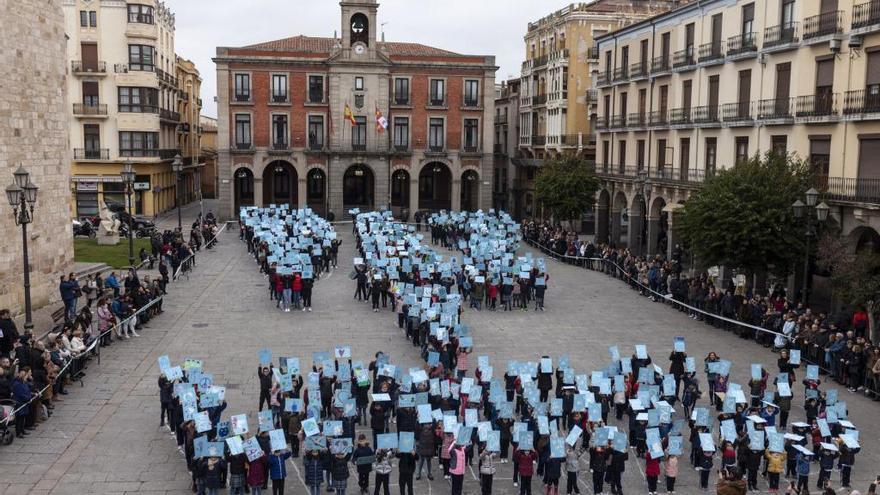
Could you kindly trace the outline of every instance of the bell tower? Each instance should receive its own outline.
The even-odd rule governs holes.
[[[369,50],[376,50],[377,12],[379,4],[374,0],[344,0],[340,2],[341,10],[341,18],[342,48],[353,51],[357,54],[362,54]]]

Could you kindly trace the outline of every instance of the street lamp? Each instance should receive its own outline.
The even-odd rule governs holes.
[[[27,225],[33,221],[34,208],[37,197],[38,187],[30,181],[29,173],[21,166],[13,173],[14,181],[6,190],[7,198],[13,209],[13,214],[16,225],[21,226],[22,232],[23,265],[24,279],[25,316],[25,330],[33,330],[31,301],[27,229]]]
[[[182,234],[182,221],[181,204],[182,200],[181,197],[181,184],[183,169],[183,162],[180,154],[176,154],[172,163],[172,169],[176,176],[177,181],[176,186],[176,196],[178,219],[178,231]]]
[[[120,174],[125,187],[125,193],[127,197],[128,205],[128,230],[129,252],[129,263],[131,267],[135,267],[135,261],[133,249],[133,216],[132,199],[131,201],[136,174],[133,168],[131,160],[125,162],[123,170]]]
[[[810,266],[810,246],[811,238],[816,235],[818,225],[824,223],[827,219],[831,208],[824,202],[817,204],[819,193],[815,188],[810,188],[805,194],[805,203],[798,199],[792,204],[793,213],[795,218],[799,220],[803,220],[806,224],[806,230],[805,234],[806,240],[802,294],[802,300],[805,307],[808,303],[809,298]]]

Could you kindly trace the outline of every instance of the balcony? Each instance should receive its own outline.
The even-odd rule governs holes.
[[[868,90],[858,90],[854,91],[847,91],[844,96],[844,102],[843,113],[847,120],[874,120],[880,118],[880,94],[876,93],[869,93]]]
[[[271,151],[280,152],[286,152],[290,150],[289,143],[285,140],[280,140],[276,141],[273,141]]]
[[[727,57],[731,59],[736,60],[757,56],[757,34],[754,32],[749,32],[728,38],[727,45]]]
[[[769,99],[761,100],[757,102],[758,107],[757,112],[757,119],[768,125],[777,124],[791,124],[794,116],[792,111],[794,107],[793,102],[794,98],[790,98]]]
[[[89,160],[109,160],[109,149],[104,148],[98,149],[89,149],[77,148],[73,150],[74,152],[74,160],[80,161]]]
[[[597,117],[596,122],[596,129],[599,130],[607,130],[608,128],[609,122],[609,118],[607,117]]]
[[[816,95],[809,95],[796,97],[795,102],[795,117],[798,119],[803,119],[809,122],[825,122],[837,120],[838,116],[837,101],[837,93],[821,93]]]
[[[668,117],[668,111],[664,109],[664,110],[650,112],[649,117],[649,126],[667,126],[669,122]]]
[[[284,104],[288,103],[289,99],[287,93],[283,93],[279,94],[272,94],[271,99],[271,103]]]
[[[480,103],[478,99],[474,98],[465,98],[463,104],[464,102],[464,107],[469,108],[475,109],[480,107]]]
[[[844,14],[843,10],[838,10],[809,17],[804,19],[804,28],[803,37],[804,43],[808,44],[821,43],[835,36],[842,35]]]
[[[721,108],[722,119],[725,124],[732,126],[753,125],[753,121],[754,117],[753,112],[753,106],[751,101],[745,101],[743,102],[738,102],[723,104]]]
[[[160,109],[159,112],[161,120],[172,122],[180,122],[180,114],[177,112],[164,109]]]
[[[820,176],[816,178],[816,188],[821,192],[825,199],[836,201],[848,202],[871,203],[880,203],[880,179],[872,178],[853,178]]]
[[[723,63],[725,55],[725,49],[724,42],[720,40],[703,44],[699,46],[698,53],[698,63],[705,65],[713,65]]]
[[[429,101],[429,106],[434,107],[441,107],[445,106],[445,100],[441,98],[431,98]]]
[[[87,118],[92,117],[102,118],[108,116],[107,104],[96,104],[74,103],[73,106],[73,112],[76,117],[85,117]]]
[[[233,101],[235,102],[242,103],[247,103],[251,102],[251,94],[248,92],[236,92],[234,95]]]
[[[799,24],[795,22],[765,28],[764,36],[763,51],[768,53],[779,52],[796,48],[799,44],[799,37],[798,32]]]
[[[180,154],[180,149],[159,149],[158,152],[158,157],[163,160],[169,160]]]
[[[532,105],[534,106],[545,105],[547,101],[547,94],[541,94],[533,97],[532,98]]]
[[[409,106],[410,104],[410,99],[408,95],[396,95],[393,101],[393,105],[398,106]]]
[[[717,105],[709,105],[703,106],[692,107],[691,112],[691,117],[694,123],[698,127],[719,127],[721,123],[720,117],[719,106]]]
[[[603,170],[597,170],[597,175],[613,178],[634,179],[638,177],[638,174],[642,169],[636,166],[627,166],[624,164],[612,165],[614,164],[605,164],[600,168]]]
[[[566,147],[582,147],[581,134],[567,134],[559,136],[559,145]]]
[[[71,72],[77,75],[99,75],[103,76],[107,74],[106,67],[106,62],[102,61],[87,61],[75,60],[71,62]]]
[[[188,92],[183,91],[179,91],[177,95],[178,99],[182,101],[187,102],[189,101],[190,95]]]
[[[629,71],[630,77],[632,81],[637,81],[647,79],[648,75],[648,70],[647,63],[638,62],[631,65]]]
[[[546,135],[532,135],[531,138],[531,145],[534,146],[545,146],[546,142]]]
[[[610,69],[603,72],[599,72],[596,79],[596,83],[598,87],[605,86],[611,84],[612,74]]]
[[[546,65],[549,59],[550,58],[546,55],[539,57],[532,60],[533,62],[532,69],[537,69]]]
[[[309,151],[324,151],[324,143],[322,139],[318,139],[318,137],[323,137],[323,132],[320,136],[314,136],[309,139],[308,148]]]
[[[427,151],[431,153],[443,153],[445,152],[445,148],[443,144],[430,144],[428,147]],[[365,149],[365,144],[364,147]]]
[[[854,6],[852,16],[852,29],[851,34],[863,34],[880,29],[880,1],[876,0]]]
[[[549,56],[548,62],[551,63],[567,61],[570,53],[568,48],[563,48],[563,49],[551,52]]]
[[[643,128],[647,126],[648,122],[647,114],[644,112],[637,112],[633,113],[629,113],[627,117],[627,126],[631,128]]]
[[[567,90],[562,90],[560,91],[556,91],[548,93],[548,102],[556,102],[564,100],[567,100]]]
[[[626,115],[614,115],[611,119],[610,126],[608,127],[615,129],[620,129],[626,126]]]
[[[652,75],[659,75],[671,72],[671,57],[668,55],[663,55],[656,57],[652,60],[651,71]]]
[[[244,152],[252,152],[254,148],[252,142],[236,142],[234,145],[233,151]]]
[[[189,133],[191,129],[189,123],[180,123],[178,126],[178,132],[181,133],[185,134]]]
[[[682,108],[673,108],[670,112],[669,118],[671,126],[684,127],[691,126],[692,122],[691,107],[684,107]]]
[[[522,96],[520,99],[520,107],[530,107],[531,105],[532,98],[529,96]]]
[[[619,67],[614,69],[613,80],[615,83],[624,82],[628,81],[628,67],[624,66],[625,67]]]
[[[694,49],[692,45],[684,50],[677,51],[673,55],[673,69],[676,71],[685,71],[695,68],[696,62],[694,55]]]
[[[465,154],[476,154],[480,153],[480,150],[478,146],[474,145],[467,145],[467,144],[462,147],[462,153]]]
[[[160,149],[144,148],[119,148],[119,156],[127,158],[158,158],[160,155]]]
[[[702,183],[706,177],[705,170],[693,168],[678,168],[665,166],[657,169],[653,169],[649,171],[649,177],[657,181],[665,182],[688,183]]]

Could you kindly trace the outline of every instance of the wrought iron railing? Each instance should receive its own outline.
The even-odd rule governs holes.
[[[108,115],[107,104],[96,104],[74,103],[73,106],[73,113],[76,115],[99,116],[104,116]]]
[[[758,101],[757,118],[760,120],[789,119],[793,117],[793,98],[789,97],[788,98],[768,99]]]
[[[74,151],[74,160],[109,160],[109,149],[103,148],[99,149],[95,149],[76,148]]]
[[[744,101],[742,102],[738,102],[723,104],[721,107],[722,118],[724,122],[730,122],[747,121],[753,119],[753,106],[751,101]]]
[[[844,95],[844,100],[843,113],[848,115],[866,113],[880,113],[880,93],[870,92],[867,90],[856,90],[854,91],[847,91]]]
[[[873,25],[880,24],[880,1],[876,0],[875,0],[854,6],[852,16],[852,29],[857,29],[867,27]]]
[[[749,32],[728,38],[727,45],[727,56],[734,56],[746,53],[755,52],[757,51],[757,36],[755,32]]]
[[[670,63],[672,58],[668,55],[661,55],[661,56],[653,58],[651,66],[651,72],[654,73],[668,71],[671,69]]]
[[[806,18],[804,21],[804,29],[803,38],[806,40],[819,37],[836,34],[841,34],[843,31],[843,24],[844,12],[841,10],[824,13]]]
[[[673,68],[681,68],[690,66],[695,65],[696,61],[694,55],[694,50],[693,45],[683,50],[680,50],[674,53],[673,58]]]
[[[699,45],[698,54],[698,62],[703,63],[710,62],[716,60],[721,60],[725,58],[724,41],[720,40]]]
[[[825,117],[835,116],[838,112],[837,105],[837,93],[821,93],[819,94],[800,96],[796,97],[795,104],[795,116],[804,118]]]
[[[764,31],[764,41],[763,45],[765,49],[795,43],[799,42],[798,33],[799,24],[796,22],[791,22],[789,23],[768,27]]]

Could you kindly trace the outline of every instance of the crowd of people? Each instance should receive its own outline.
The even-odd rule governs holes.
[[[141,275],[138,267],[131,267],[122,273],[112,271],[106,276],[99,272],[80,277],[73,273],[61,276],[58,288],[64,307],[62,320],[44,335],[36,335],[30,331],[20,331],[8,309],[0,310],[0,415],[0,428],[5,430],[14,424],[15,437],[22,438],[51,416],[57,404],[64,401],[65,387],[73,381],[82,379],[90,359],[115,341],[139,337],[139,331],[163,311],[162,304],[168,285],[180,266],[193,267],[195,260],[194,252],[202,247],[202,242],[185,242],[180,231],[169,231],[153,239],[153,248],[157,256],[159,276]],[[216,233],[216,222],[211,214],[204,222],[209,233]],[[210,237],[204,247],[210,247],[217,239]]]
[[[260,272],[267,278],[269,285],[269,297],[280,311],[289,312],[293,310],[312,311],[312,295],[314,283],[324,272],[328,273],[337,266],[338,251],[341,243],[331,224],[308,209],[288,209],[286,205],[263,208],[251,207],[242,208],[240,215],[240,239],[244,241],[259,266]]]
[[[798,349],[807,361],[819,365],[822,372],[852,392],[861,392],[875,400],[880,400],[880,348],[868,339],[868,315],[863,307],[835,313],[815,311],[790,297],[784,287],[777,284],[761,292],[730,280],[724,287],[706,272],[689,278],[682,268],[682,250],[677,246],[673,251],[671,260],[659,255],[649,258],[635,255],[627,249],[580,239],[577,234],[547,223],[526,222],[522,225],[524,238],[565,261],[603,272],[625,281],[642,294],[654,301],[670,304],[694,318],[717,328],[735,332],[743,338],[751,339],[778,352],[783,349]]]

